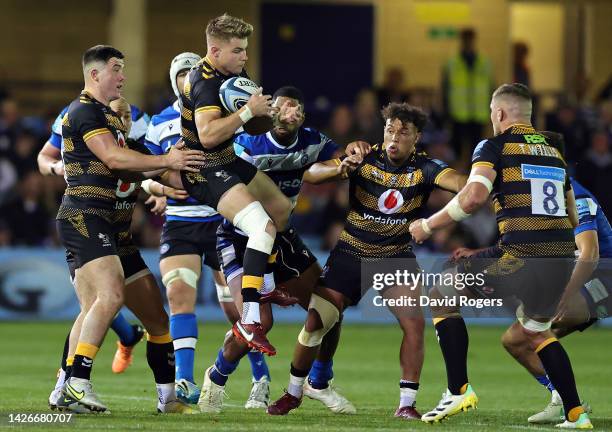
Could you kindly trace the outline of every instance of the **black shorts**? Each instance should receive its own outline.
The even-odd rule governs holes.
[[[223,194],[232,187],[239,183],[249,184],[256,174],[258,170],[254,166],[240,158],[236,158],[235,160],[228,164],[212,168],[204,168],[198,173],[192,173],[181,171],[181,178],[185,189],[189,195],[201,203],[217,209],[218,203]]]
[[[500,299],[508,299],[514,297],[522,303],[524,314],[532,318],[552,318],[556,310],[557,305],[571,275],[574,265],[574,257],[515,257],[506,253],[499,246],[493,246],[477,253],[468,258],[461,261],[458,267],[458,272],[469,274],[480,275],[484,280],[484,284],[471,284],[466,287],[477,297]]]
[[[324,287],[329,288],[342,294],[350,300],[352,306],[357,305],[369,287],[362,287],[362,264],[367,264],[369,269],[374,269],[378,263],[383,266],[385,262],[391,259],[406,259],[405,265],[407,270],[414,273],[418,273],[419,269],[416,261],[416,257],[413,252],[409,251],[393,256],[382,258],[363,258],[342,250],[334,248],[321,272],[320,285]]]
[[[303,242],[294,228],[290,228],[283,233],[278,233],[278,251],[276,261],[269,270],[273,272],[276,284],[281,284],[291,279],[297,278],[318,260]],[[242,263],[248,240],[247,236],[237,233],[232,225],[226,223],[220,225],[217,231],[217,254],[227,281],[231,280],[238,275],[243,273]]]
[[[124,273],[125,283],[126,285],[146,274],[151,273],[139,252],[136,252],[123,256],[119,256]],[[66,261],[69,269],[71,280],[74,283],[75,272],[77,268],[73,254],[66,250]]]
[[[218,271],[220,267],[216,251],[216,233],[222,218],[209,222],[167,221],[164,225],[160,240],[160,259],[178,255],[198,255],[203,258],[205,264],[212,269]]]
[[[89,262],[98,258],[111,255],[118,255],[115,233],[115,230],[110,222],[98,216],[87,214],[82,214],[82,219],[80,216],[69,219],[58,219],[56,222],[60,240],[66,251],[71,254],[74,264],[74,268],[77,269]]]

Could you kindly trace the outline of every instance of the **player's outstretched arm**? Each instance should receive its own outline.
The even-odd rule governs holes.
[[[491,191],[497,174],[493,168],[479,165],[473,167],[465,187],[442,209],[427,219],[419,219],[411,223],[409,230],[414,239],[417,243],[421,243],[431,236],[433,230],[444,228],[454,222],[460,221],[468,217],[479,208],[486,203]]]
[[[226,117],[221,117],[221,112],[218,110],[205,110],[195,113],[195,121],[198,132],[198,138],[203,147],[207,149],[211,149],[231,138],[236,132],[237,129],[256,116],[269,116],[271,111],[271,95],[262,95],[261,87],[257,93],[253,94],[249,99],[246,105],[234,113]]]
[[[460,173],[453,169],[449,169],[444,173],[442,175],[438,181],[437,186],[442,189],[452,192],[457,193],[462,190],[465,186],[469,177]]]
[[[312,184],[318,184],[331,181],[335,181],[348,178],[349,173],[355,170],[363,160],[363,156],[356,154],[342,159],[339,158],[313,164],[304,174],[303,181]]]
[[[144,155],[136,151],[119,147],[112,134],[108,133],[104,133],[92,137],[86,141],[87,145],[94,154],[111,170],[144,172],[165,169],[172,169],[199,172],[198,168],[194,167],[204,160],[203,152],[194,150],[187,150],[183,151],[173,147],[167,154],[158,156],[148,155]]]
[[[48,140],[38,154],[37,161],[40,173],[44,175],[57,175],[64,176],[64,171],[63,162],[61,159],[61,150],[54,146],[53,146]]]

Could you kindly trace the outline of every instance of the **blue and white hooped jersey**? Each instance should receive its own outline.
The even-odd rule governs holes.
[[[287,146],[277,143],[270,132],[263,135],[253,136],[244,133],[234,137],[234,148],[237,155],[252,164],[260,170],[265,172],[279,187],[282,192],[295,203],[302,185],[304,172],[314,163],[330,160],[338,149],[338,145],[329,138],[315,129],[307,128],[300,128],[294,142]]]
[[[177,100],[172,105],[167,107],[158,114],[153,116],[147,130],[145,141],[146,146],[152,154],[157,155],[165,154],[181,137],[181,131],[180,108]],[[191,197],[185,200],[179,200],[167,199],[166,220],[171,221],[204,222],[216,221],[221,219],[221,215],[218,214],[214,208],[200,204]]]
[[[150,120],[149,116],[134,105],[130,105],[131,109],[132,125],[128,138],[138,141],[139,143],[144,144],[146,131]],[[48,140],[54,147],[61,150],[62,146],[62,119],[68,110],[69,106],[66,106],[57,117],[51,127],[51,134]]]
[[[600,258],[612,258],[612,228],[607,218],[594,195],[574,179],[570,177],[571,184],[574,192],[578,214],[579,221],[578,225],[574,230],[575,235],[585,231],[592,230],[597,231]]]

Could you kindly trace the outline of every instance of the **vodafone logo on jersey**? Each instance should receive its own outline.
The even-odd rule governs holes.
[[[380,211],[386,214],[392,214],[398,211],[404,203],[404,199],[401,193],[397,190],[393,189],[389,189],[380,196],[378,200],[378,207]]]
[[[124,148],[126,147],[126,141],[124,136],[121,131],[117,131],[117,140],[119,147]]]
[[[123,182],[120,178],[118,181],[116,192],[116,196],[119,198],[125,198],[129,196],[135,191],[136,187],[136,183],[129,183]]]

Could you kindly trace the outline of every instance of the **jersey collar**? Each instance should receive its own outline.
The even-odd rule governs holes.
[[[289,145],[288,146],[284,146],[280,144],[276,141],[271,133],[271,131],[270,131],[266,133],[266,136],[275,147],[282,149],[290,149],[295,146],[298,142],[299,136],[299,132],[298,130],[298,134],[296,134],[295,140]]]
[[[173,109],[178,112],[180,113],[181,111],[180,103],[178,98],[172,105]]]

